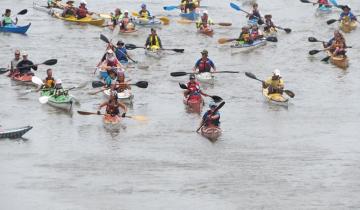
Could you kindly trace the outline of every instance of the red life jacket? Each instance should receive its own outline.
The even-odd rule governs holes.
[[[196,95],[200,95],[200,83],[198,82],[193,83],[189,82],[188,81],[187,87],[189,91],[190,91],[189,96]]]
[[[112,62],[108,60],[107,61],[107,66],[114,67],[116,67],[118,65],[118,61],[116,59]]]
[[[201,72],[210,72],[211,68],[211,66],[209,60],[210,59],[206,59],[206,61],[205,61],[202,59],[201,58],[198,68],[200,73]]]

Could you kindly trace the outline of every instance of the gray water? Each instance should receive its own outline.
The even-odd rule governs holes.
[[[216,33],[212,39],[196,33],[195,25],[182,25],[177,23],[177,11],[167,12],[162,10],[163,5],[174,5],[176,1],[164,0],[146,1],[150,10],[157,15],[168,15],[173,21],[158,32],[166,48],[185,48],[185,54],[170,53],[160,60],[148,58],[141,49],[130,51],[134,58],[151,68],[147,69],[129,68],[126,76],[134,81],[143,80],[150,81],[148,89],[133,88],[135,99],[128,115],[146,115],[150,122],[143,123],[128,119],[124,120],[120,128],[113,130],[105,129],[100,116],[79,116],[77,110],[94,111],[104,99],[102,95],[89,96],[88,92],[95,91],[89,86],[72,92],[80,101],[81,106],[75,106],[72,115],[38,103],[38,93],[22,94],[27,87],[14,84],[4,75],[0,75],[1,108],[0,117],[2,126],[7,128],[29,125],[35,127],[20,140],[0,140],[0,209],[204,209],[360,209],[360,182],[359,103],[359,44],[359,30],[345,35],[348,44],[354,47],[348,50],[351,66],[345,71],[319,61],[327,55],[320,53],[312,58],[306,53],[312,49],[321,49],[321,44],[307,42],[307,36],[314,36],[321,40],[329,39],[338,24],[326,25],[326,20],[337,17],[339,13],[334,11],[331,15],[316,16],[313,5],[289,0],[258,1],[262,14],[272,13],[276,24],[294,29],[290,35],[279,31],[278,43],[265,46],[249,53],[232,54],[228,45],[222,46],[217,43],[218,38],[238,36],[241,26],[247,23],[244,14],[231,9],[228,1],[203,0],[203,5],[207,5],[211,17],[218,22],[233,22],[233,27],[214,27]],[[6,67],[12,58],[14,49],[26,50],[31,60],[38,63],[51,58],[58,58],[58,64],[53,67],[55,78],[61,78],[65,87],[96,79],[92,74],[95,66],[105,50],[105,44],[98,38],[101,32],[116,42],[120,38],[129,43],[143,45],[150,29],[141,29],[139,36],[126,36],[114,35],[107,29],[92,26],[67,23],[51,17],[43,12],[32,9],[32,2],[27,0],[1,0],[1,10],[11,7],[14,12],[29,8],[29,14],[19,17],[20,24],[33,23],[27,36],[12,34],[0,34],[0,65]],[[178,86],[178,82],[186,82],[187,78],[171,78],[168,73],[176,71],[190,71],[201,50],[207,48],[211,59],[216,63],[218,70],[236,70],[242,73],[237,75],[219,74],[214,86],[203,86],[204,92],[223,97],[227,104],[221,109],[223,134],[217,142],[213,143],[194,132],[200,120],[200,115],[187,113],[182,102],[182,91]],[[288,109],[270,105],[263,100],[259,82],[245,77],[244,72],[251,71],[260,78],[267,78],[275,68],[279,68],[286,82],[286,88],[296,93]],[[137,11],[141,1],[88,0],[90,10],[102,12],[112,11],[116,5],[131,11]],[[354,13],[360,14],[360,1],[350,0]],[[41,78],[45,77],[47,67],[42,66],[35,74]],[[249,5],[244,5],[244,9],[249,10]]]

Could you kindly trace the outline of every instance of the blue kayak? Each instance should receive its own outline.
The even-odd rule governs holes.
[[[5,32],[14,33],[25,34],[31,25],[31,23],[29,23],[29,24],[25,26],[9,25],[2,27],[0,27],[0,32]]]
[[[249,26],[253,26],[258,24],[258,19],[249,19],[251,20],[247,20],[249,21],[247,22]]]
[[[317,8],[317,10],[318,12],[323,13],[331,13],[332,9],[332,7],[328,7],[324,5],[323,5]]]
[[[180,13],[180,15],[183,19],[184,18],[191,20],[197,20],[199,16],[199,13],[196,13],[194,10],[193,12],[187,13]]]
[[[138,18],[136,19],[135,19],[134,23],[139,26],[150,27],[158,26],[162,24],[161,21],[154,18],[153,19],[145,20],[145,21]]]

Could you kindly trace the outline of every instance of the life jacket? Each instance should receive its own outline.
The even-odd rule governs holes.
[[[160,47],[159,39],[157,35],[156,34],[154,39],[154,36],[150,35],[150,46],[157,46],[159,49]]]
[[[250,33],[247,32],[245,33],[242,32],[239,37],[239,40],[242,41],[246,42],[250,41]]]
[[[116,48],[115,52],[116,56],[119,61],[126,61],[127,63],[128,59],[127,57],[126,54],[127,53],[126,48]]]
[[[265,81],[265,83],[273,87],[278,88],[282,87],[284,86],[284,82],[281,78],[277,80],[273,80],[271,76],[270,78],[267,78],[269,79]]]
[[[261,17],[261,16],[258,10],[253,10],[251,15],[249,16],[249,20],[256,19],[260,19]]]
[[[139,16],[140,18],[144,18],[148,19],[150,15],[150,12],[147,10],[144,11],[142,10],[139,11]]]
[[[77,13],[77,17],[78,19],[85,18],[87,16],[88,10],[87,11],[86,7],[82,7],[80,6],[77,10],[76,15]]]
[[[129,24],[130,20],[130,18],[128,17],[124,17],[121,21],[121,25],[120,29],[127,29],[127,25]]]
[[[210,61],[207,57],[207,60],[205,61],[202,59],[201,58],[198,68],[200,73],[201,72],[210,72],[211,68]]]
[[[117,59],[116,59],[113,61],[106,60],[107,64],[107,66],[114,67],[115,67],[119,64],[118,63]]]
[[[198,82],[193,83],[189,82],[187,84],[187,88],[189,91],[189,97],[196,95],[200,95],[200,83]]]
[[[55,80],[52,76],[51,78],[46,77],[45,80],[44,84],[46,88],[54,88],[55,86]]]
[[[318,3],[321,4],[328,5],[329,4],[328,0],[319,0]]]
[[[208,117],[211,115],[212,115],[211,110],[207,111],[204,115],[203,118],[205,121],[205,126],[213,125],[215,126],[219,126],[220,124],[220,116],[218,119],[214,120],[212,120]],[[219,112],[215,112],[214,115],[218,115],[221,116],[220,115]]]
[[[112,116],[117,115],[120,113],[119,109],[119,105],[116,100],[116,102],[111,101],[111,102],[107,104],[106,109],[106,113],[112,115]]]
[[[4,26],[7,25],[12,25],[13,23],[12,19],[10,17],[4,16],[3,20],[3,24]]]
[[[253,40],[257,39],[257,38],[259,35],[259,30],[252,30],[250,35]]]

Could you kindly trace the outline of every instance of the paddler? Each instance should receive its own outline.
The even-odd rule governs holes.
[[[20,61],[21,61],[20,56],[20,52],[19,50],[15,50],[14,57],[15,55],[14,59],[11,60],[10,68],[10,72],[9,76],[13,75],[15,73],[16,69],[17,66]]]
[[[339,30],[335,30],[334,32],[334,36],[327,42],[323,42],[324,49],[325,48],[327,48],[331,46],[335,40],[335,38],[339,36],[343,38],[344,40],[344,37]]]
[[[115,14],[113,14],[115,15],[111,14],[111,18],[112,26],[114,27],[120,23],[120,21],[123,17],[123,15],[120,9],[118,8],[115,9]]]
[[[119,63],[124,63],[122,64],[128,63],[128,59],[132,59],[131,58],[127,52],[127,50],[123,41],[121,40],[120,40],[117,42],[117,46],[115,48],[115,52],[116,58],[121,62]]]
[[[26,75],[24,74],[31,75],[35,75],[33,74],[35,73],[31,72],[31,68],[32,69],[36,71],[38,66],[33,63],[32,61],[28,60],[28,56],[27,52],[24,51],[22,54],[23,59],[16,65],[18,66],[16,66],[21,76],[22,75]]]
[[[260,13],[258,9],[258,4],[256,3],[253,4],[253,9],[251,13],[246,16],[251,21],[256,22],[260,25],[262,25],[264,23],[261,17]]]
[[[324,6],[330,8],[331,6],[328,1],[329,0],[318,0],[317,2],[319,6],[320,7]]]
[[[131,19],[129,15],[129,11],[127,10],[124,11],[124,16],[122,18],[120,22],[120,30],[125,31],[134,30],[135,26],[134,25],[131,21]]]
[[[148,37],[146,41],[145,46],[147,49],[154,50],[162,49],[162,44],[161,40],[157,34],[156,30],[153,28],[151,28],[151,33]]]
[[[351,21],[356,21],[357,19],[355,15],[351,12],[351,8],[347,5],[343,7],[342,8],[343,12],[340,15],[339,21],[340,21],[346,18],[347,19],[349,19]]]
[[[115,87],[115,85],[118,79],[117,77],[118,71],[118,70],[114,68],[108,71],[108,75],[105,79],[104,82],[105,80],[105,88],[109,88],[114,89]]]
[[[273,32],[271,31],[276,31],[276,27],[272,20],[272,16],[271,14],[267,14],[266,16],[265,14],[265,22],[264,31],[268,33]]]
[[[257,25],[253,25],[251,29],[250,35],[250,39],[254,41],[259,39],[263,38],[263,34],[262,32]]]
[[[283,92],[284,86],[284,82],[281,78],[280,70],[279,69],[275,69],[273,72],[273,74],[270,78],[263,82],[263,88],[268,88],[268,94],[278,93],[282,94]]]
[[[147,10],[146,5],[144,2],[141,6],[141,10],[139,12],[139,18],[141,18],[150,19],[151,17],[151,15],[149,11]]]
[[[214,22],[210,19],[208,15],[208,11],[204,9],[203,14],[200,19],[196,22],[196,27],[201,30],[203,30],[209,27],[209,25],[214,25]]]
[[[190,74],[189,78],[189,82],[187,84],[187,90],[184,91],[184,97],[190,99],[190,97],[201,97],[201,95],[206,96],[210,96],[201,91],[200,87],[200,83],[196,81],[195,75],[194,74]]]
[[[47,76],[43,81],[44,84],[42,88],[51,89],[51,88],[55,88],[56,82],[55,84],[55,80],[52,74],[52,69],[48,68],[50,69],[47,69],[46,74],[47,72]]]
[[[253,42],[253,40],[251,38],[249,27],[245,26],[241,28],[243,29],[242,30],[239,36],[236,40],[240,45],[243,44],[252,44]]]
[[[200,126],[211,127],[219,127],[220,125],[220,114],[217,110],[215,113],[215,110],[217,106],[215,102],[211,101],[209,105],[209,107],[210,109],[203,115],[202,120],[200,124]]]
[[[345,56],[346,52],[346,43],[344,38],[342,37],[344,36],[336,36],[334,41],[332,43],[330,47],[326,48],[324,48],[330,50],[331,53],[336,56],[342,55]]]
[[[18,20],[17,16],[15,19],[15,20],[16,21],[12,20],[11,15],[11,11],[10,9],[6,9],[5,12],[5,14],[3,14],[3,17],[0,23],[0,26],[15,25],[17,24]]]
[[[54,96],[57,97],[64,95],[66,95],[64,96],[68,95],[68,90],[65,90],[62,85],[62,81],[59,79],[58,78],[55,82],[54,92]]]
[[[109,71],[113,69],[113,68],[117,69],[121,69],[122,67],[122,66],[116,57],[113,51],[114,50],[108,49],[106,54],[106,58],[102,63],[100,66],[101,70],[101,76],[104,80],[105,79],[108,77],[109,73]]]
[[[87,2],[85,0],[81,0],[80,3],[79,7],[76,11],[76,15],[77,19],[81,19],[87,17],[87,15],[92,15],[93,13],[88,11],[87,7],[86,9]]]
[[[129,86],[125,80],[125,72],[123,71],[118,71],[117,74],[117,80],[113,88],[112,89],[119,93],[125,91],[125,90],[129,90],[131,89],[130,84]]]
[[[102,103],[98,108],[98,109],[97,113],[100,114],[100,109],[101,111],[102,107],[106,106],[106,114],[113,116],[117,116],[116,115],[120,116],[120,112],[119,108],[121,108],[123,111],[123,115],[122,113],[121,117],[126,117],[127,108],[125,104],[121,102],[118,101],[118,97],[116,92],[115,91],[110,94],[110,99],[106,102]]]
[[[75,16],[76,14],[76,9],[73,4],[75,2],[71,0],[69,1],[67,1],[63,11],[62,16],[63,17]]]
[[[195,0],[181,0],[181,11],[184,13],[189,13],[196,9],[196,5]]]
[[[208,58],[208,52],[205,48],[201,53],[202,57],[196,62],[194,68],[193,66],[193,70],[195,73],[197,68],[198,70],[199,73],[208,72],[212,72],[216,71],[216,68],[212,60]],[[212,70],[214,71],[211,71]]]

